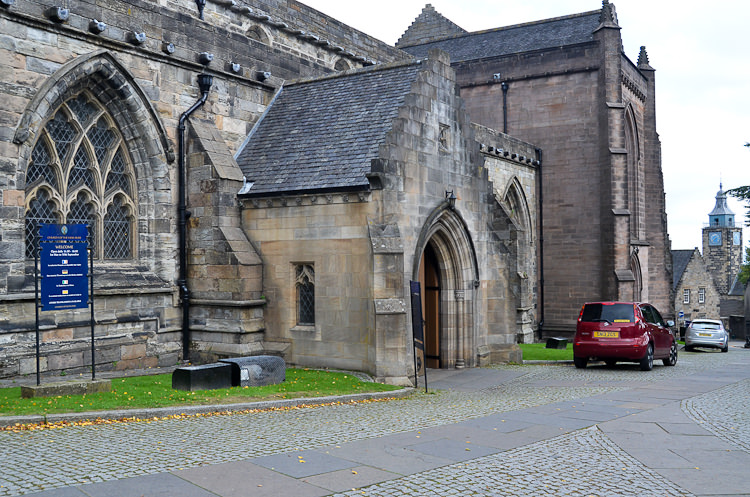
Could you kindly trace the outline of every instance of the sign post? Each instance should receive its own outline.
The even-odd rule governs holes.
[[[84,224],[41,224],[39,234],[39,250],[41,281],[41,296],[38,306],[41,311],[61,310],[92,307],[91,321],[92,359],[92,377],[95,378],[93,291],[89,299],[89,261],[93,260],[88,250],[88,227]],[[39,384],[39,321],[37,313],[37,384]]]
[[[425,363],[424,326],[422,311],[420,282],[410,281],[413,338],[415,370],[415,387],[418,387],[418,375],[423,372],[425,380],[425,392],[427,392],[427,373]]]

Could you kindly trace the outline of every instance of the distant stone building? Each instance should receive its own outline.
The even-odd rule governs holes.
[[[691,250],[672,250],[672,257],[674,268],[674,276],[673,285],[675,298],[674,307],[677,319],[676,324],[683,329],[689,321],[700,318],[718,319],[720,315],[720,295],[705,261],[698,248]]]
[[[703,255],[709,272],[720,295],[720,307],[718,315],[737,333],[744,333],[744,302],[745,286],[738,279],[744,255],[742,227],[735,224],[736,218],[734,212],[727,206],[727,195],[720,184],[714,208],[709,214],[709,223],[702,230]]]
[[[471,120],[537,145],[543,152],[540,183],[540,268],[538,317],[543,335],[571,333],[581,304],[589,300],[643,300],[655,304],[665,316],[673,316],[671,289],[672,276],[659,139],[656,129],[655,73],[642,46],[636,63],[625,55],[614,6],[605,0],[599,10],[501,28],[470,33],[451,23],[428,5],[395,46],[421,58],[433,47],[449,53]]]

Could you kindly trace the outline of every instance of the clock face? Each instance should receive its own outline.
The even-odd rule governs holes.
[[[709,245],[716,246],[721,245],[722,239],[721,233],[719,232],[713,232],[709,233]]]
[[[733,235],[733,244],[736,245],[740,245],[741,243],[741,233],[739,232],[734,232]]]

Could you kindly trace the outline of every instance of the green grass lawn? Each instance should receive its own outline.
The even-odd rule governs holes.
[[[285,383],[260,387],[239,387],[191,392],[172,390],[171,374],[118,378],[111,380],[111,392],[82,395],[47,397],[21,398],[21,387],[0,388],[0,416],[62,413],[122,409],[240,403],[253,401],[338,395],[395,390],[401,387],[371,382],[364,382],[351,374],[307,369],[287,369]]]
[[[546,343],[534,343],[530,344],[519,344],[523,354],[523,360],[546,360],[550,361],[561,360],[573,360],[573,355],[572,344],[568,342],[566,349],[546,349]]]

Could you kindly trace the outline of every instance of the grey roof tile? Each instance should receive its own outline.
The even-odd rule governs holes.
[[[416,63],[377,67],[326,78],[289,84],[280,93],[237,155],[237,162],[249,182],[254,182],[249,195],[265,195],[282,193],[350,189],[355,190],[367,188],[369,183],[365,175],[370,171],[371,160],[378,157],[378,149],[411,88],[420,66]]]
[[[423,44],[403,47],[403,50],[419,58],[425,57],[430,49],[438,48],[450,54],[451,62],[458,62],[552,48],[589,42],[593,41],[593,33],[600,24],[599,19],[601,11],[597,10],[568,16],[488,30],[450,37],[445,39]]]
[[[673,289],[676,289],[682,276],[688,265],[696,249],[691,250],[672,250],[673,278]]]

